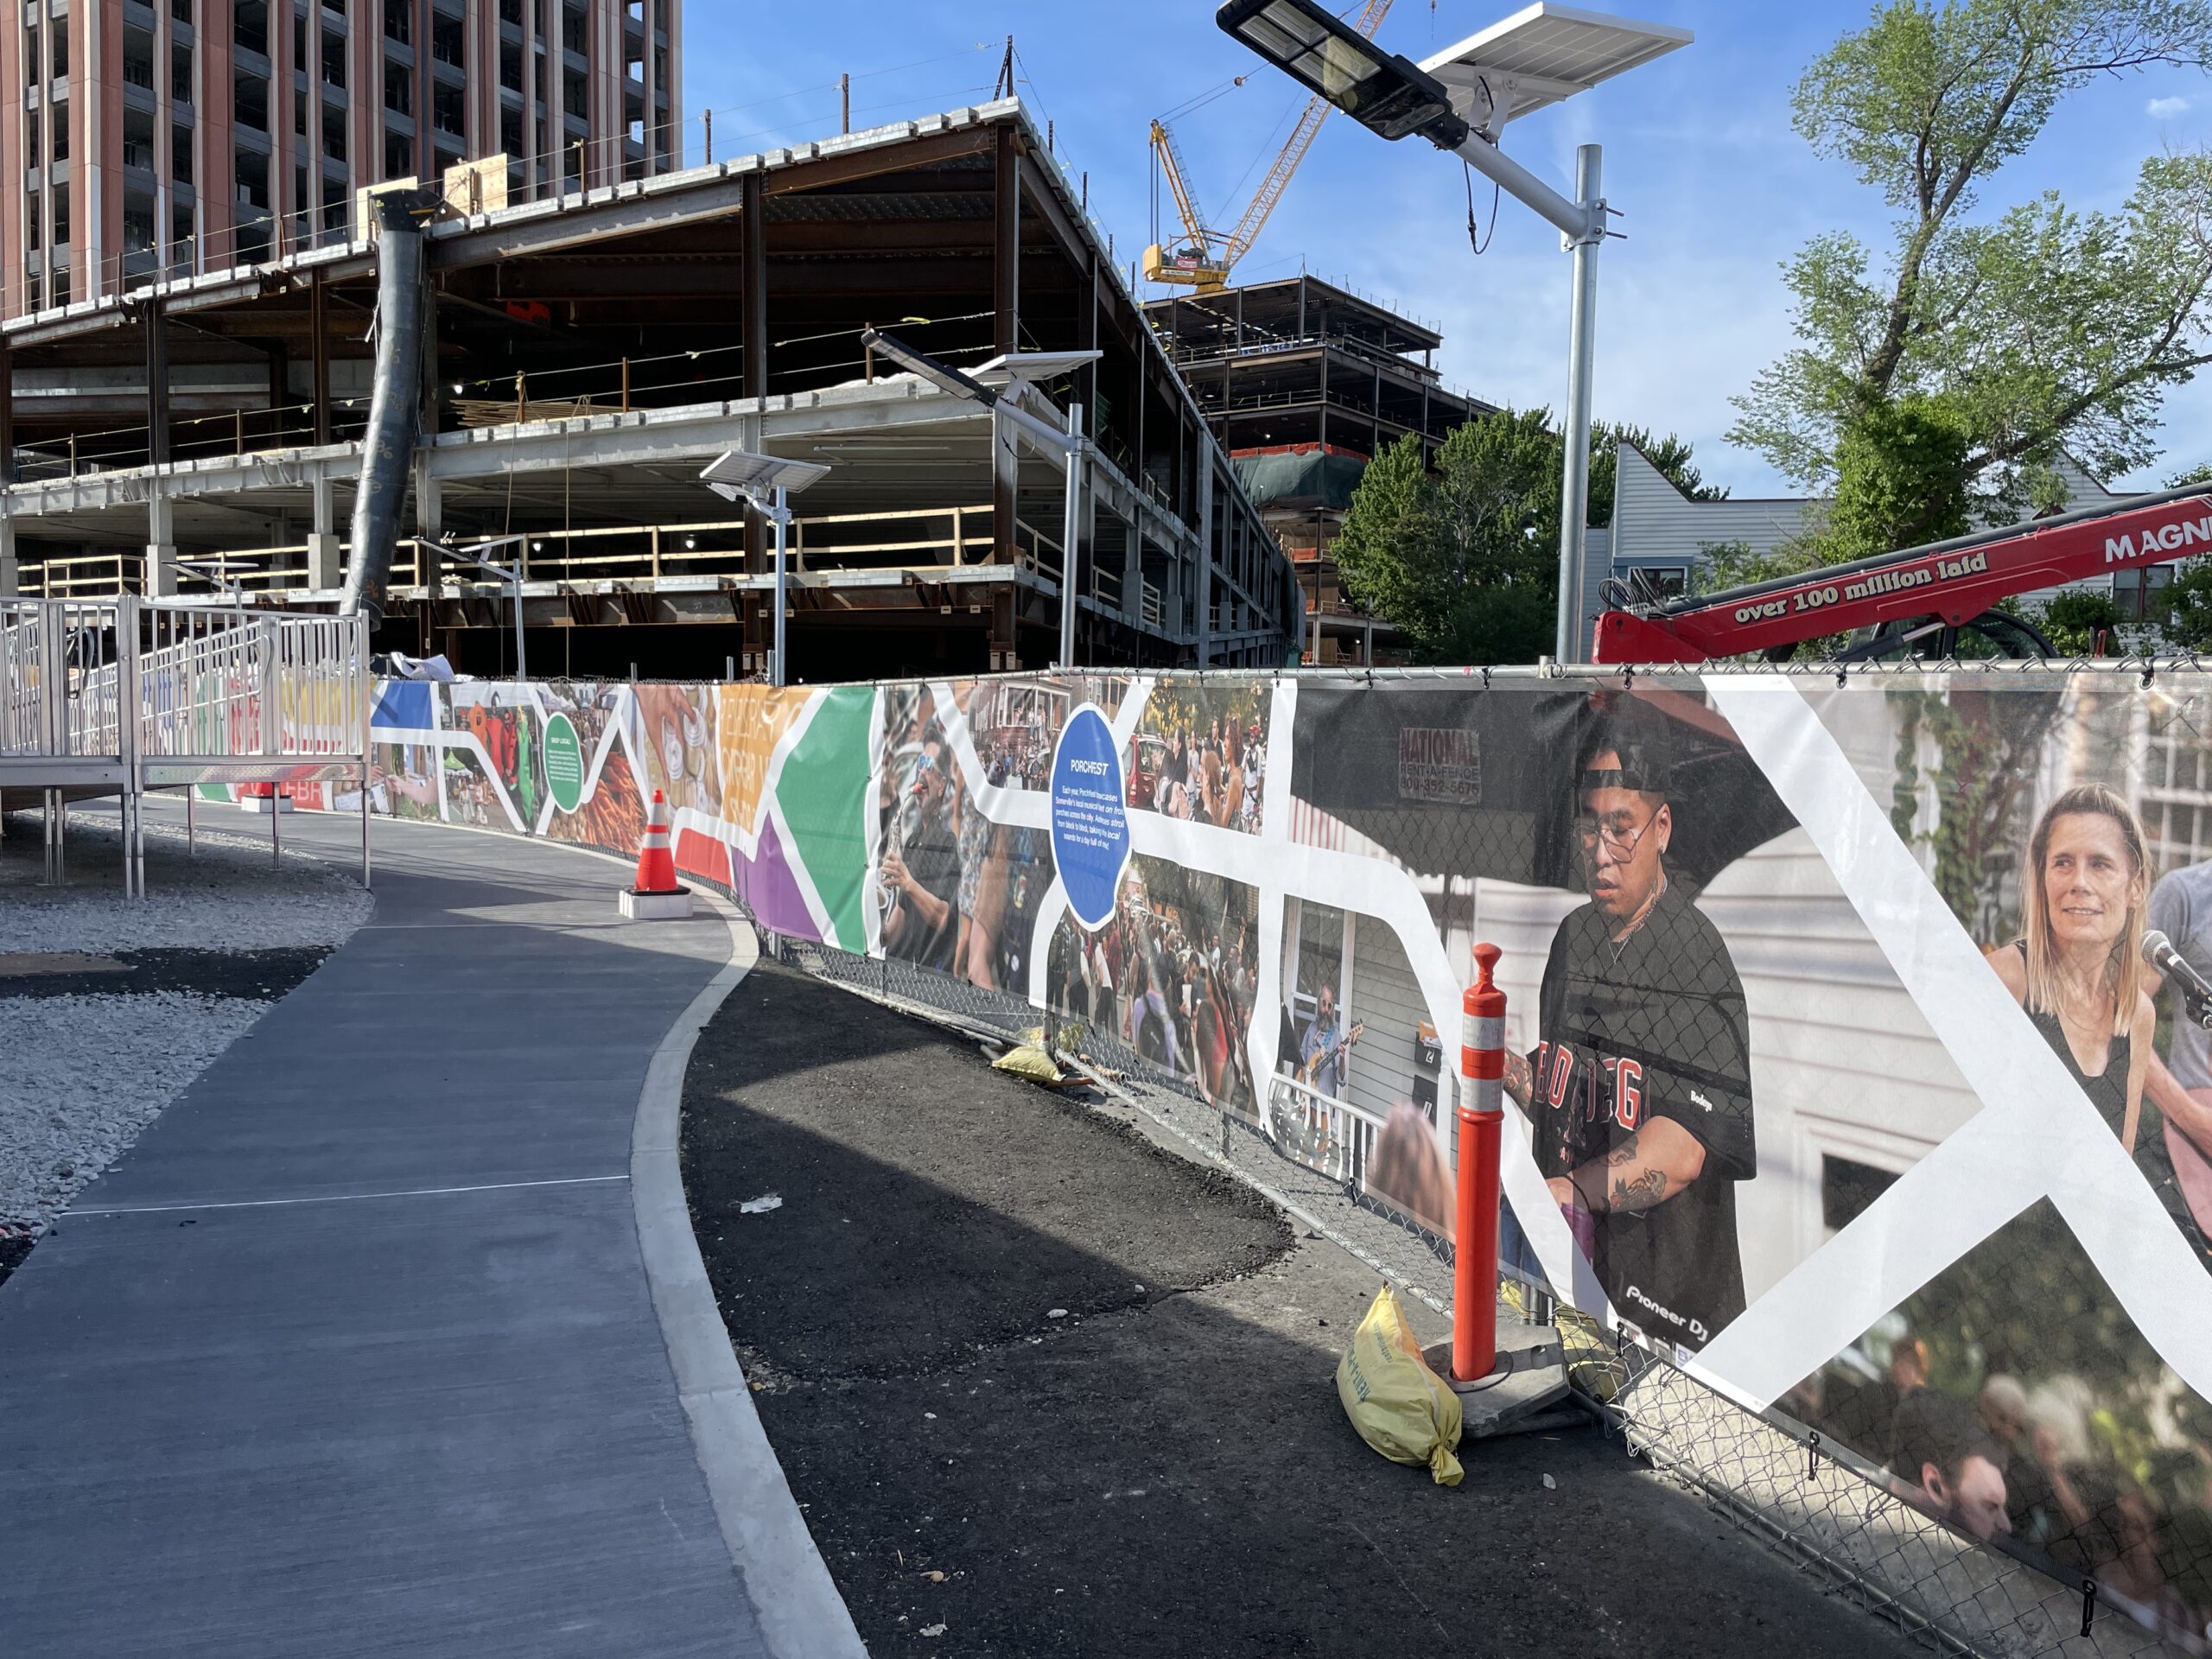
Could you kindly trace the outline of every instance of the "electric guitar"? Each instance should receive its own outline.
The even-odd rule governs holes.
[[[1314,1078],[1321,1071],[1332,1069],[1338,1060],[1363,1035],[1364,1025],[1363,1021],[1353,1024],[1338,1041],[1298,1066],[1294,1074],[1298,1082],[1311,1086]]]

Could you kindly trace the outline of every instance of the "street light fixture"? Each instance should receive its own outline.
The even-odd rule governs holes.
[[[1312,0],[1225,0],[1217,11],[1219,27],[1372,130],[1391,140],[1415,134],[1458,156],[1558,228],[1573,262],[1555,658],[1577,662],[1583,653],[1580,602],[1585,580],[1597,247],[1607,235],[1610,210],[1599,193],[1601,150],[1595,143],[1578,147],[1575,199],[1569,200],[1497,148],[1503,124],[1691,42],[1691,31],[1612,17],[1541,0],[1418,64],[1381,50]]]
[[[1080,496],[1085,452],[1081,401],[1070,400],[1065,432],[1021,407],[1016,388],[1020,384],[1056,378],[1102,359],[1103,353],[1096,350],[1003,353],[969,373],[957,370],[872,328],[862,334],[863,347],[879,352],[950,395],[978,403],[1065,459],[1059,667],[1073,669],[1076,632]]]
[[[518,684],[527,680],[524,645],[522,582],[524,573],[520,558],[512,568],[504,567],[481,556],[484,550],[524,543],[529,538],[522,535],[510,535],[476,542],[467,550],[453,547],[429,537],[420,537],[421,544],[432,550],[441,559],[471,565],[510,585],[513,606],[517,656],[516,679]]]
[[[775,537],[772,683],[779,687],[789,683],[786,653],[786,541],[790,518],[786,499],[816,483],[831,469],[828,466],[739,450],[726,451],[701,472],[700,478],[718,494],[729,500],[746,499],[773,524]]]

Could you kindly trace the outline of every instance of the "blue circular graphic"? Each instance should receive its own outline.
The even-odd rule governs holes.
[[[1052,846],[1057,869],[1073,913],[1083,927],[1095,931],[1112,919],[1118,886],[1132,850],[1121,763],[1109,721],[1096,706],[1087,703],[1077,706],[1067,718],[1055,749],[1050,779]]]

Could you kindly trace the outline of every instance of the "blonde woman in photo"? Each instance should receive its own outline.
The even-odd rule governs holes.
[[[2103,784],[2087,784],[2067,791],[2046,808],[2031,839],[2023,903],[2023,938],[1991,953],[1991,964],[2133,1157],[2156,1020],[2140,956],[2150,883],[2143,832],[2131,808]]]

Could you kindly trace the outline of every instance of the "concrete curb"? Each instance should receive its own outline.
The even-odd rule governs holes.
[[[631,1184],[644,1267],[694,1448],[734,1567],[773,1659],[866,1659],[867,1650],[805,1523],[765,1432],[731,1344],[698,1249],[682,1183],[679,1152],[683,1084],[698,1033],[759,960],[753,931],[720,896],[701,888],[700,896],[720,913],[732,937],[732,958],[679,1016],[652,1057],[639,1101],[632,1145]]]

